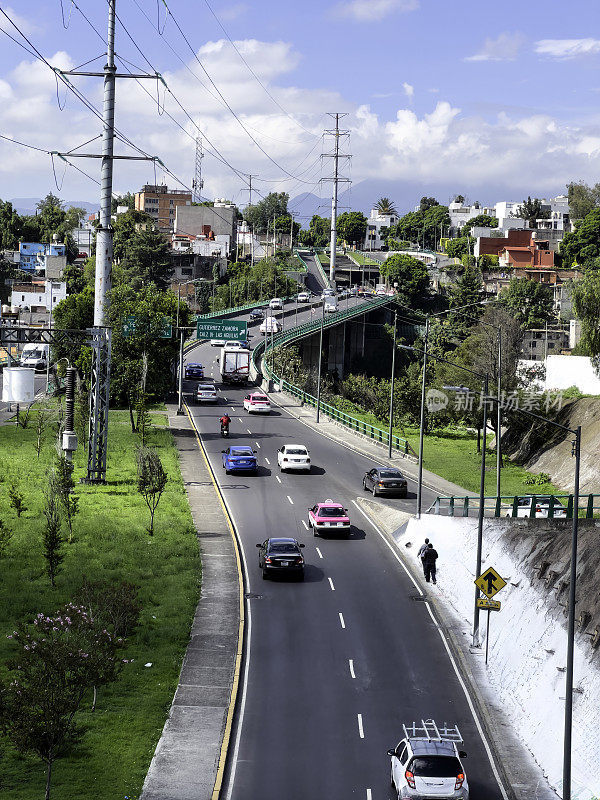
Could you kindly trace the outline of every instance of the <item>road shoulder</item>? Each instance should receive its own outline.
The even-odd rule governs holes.
[[[202,563],[202,588],[175,696],[145,781],[142,796],[143,800],[207,800],[216,796],[222,777],[237,691],[243,636],[243,577],[233,530],[192,424],[188,416],[176,416],[176,405],[168,407],[170,425],[179,453],[181,471],[200,547]]]

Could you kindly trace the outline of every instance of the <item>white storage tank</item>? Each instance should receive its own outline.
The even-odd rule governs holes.
[[[2,392],[2,401],[12,403],[33,403],[35,398],[34,380],[35,376],[35,369],[16,367],[5,367],[3,371]]]

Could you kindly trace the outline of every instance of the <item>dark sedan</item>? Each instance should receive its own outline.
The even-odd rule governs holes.
[[[380,467],[372,469],[363,476],[363,488],[368,491],[372,491],[374,497],[380,495],[396,495],[403,497],[407,497],[407,481],[403,474],[397,469],[384,467]]]
[[[251,311],[249,316],[251,323],[252,321],[263,320],[264,318],[264,312],[261,308],[257,308],[252,310]]]
[[[306,547],[293,538],[270,538],[256,545],[259,550],[259,567],[262,571],[263,580],[274,574],[289,574],[294,575],[301,581],[304,577],[304,559],[300,549]]]
[[[185,365],[184,375],[186,380],[200,380],[204,378],[204,371],[202,363],[190,362]]]

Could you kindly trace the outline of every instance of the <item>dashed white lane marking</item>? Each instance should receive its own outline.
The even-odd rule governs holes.
[[[265,457],[265,462],[270,465],[270,463],[269,459]]]
[[[231,409],[233,411],[235,411],[235,407],[232,406]]]
[[[255,442],[255,443],[258,449],[259,448],[260,450],[261,446],[258,442]]]
[[[323,556],[319,548],[317,547],[316,546],[316,551],[319,556],[319,558],[323,559]]]
[[[290,496],[288,494],[287,498],[290,503],[291,504],[293,505],[294,503]]]
[[[275,477],[279,484],[280,483],[281,485],[281,480],[279,476],[277,474]]]
[[[302,520],[302,524],[303,524],[306,530],[308,530],[309,529],[307,524],[305,520]],[[318,548],[317,549],[318,551]]]
[[[350,659],[349,662],[349,668],[351,676],[354,680],[356,677],[354,668],[354,664],[352,659]]]
[[[335,591],[335,588],[332,580],[330,576],[328,579],[332,591]]]
[[[242,418],[240,418],[238,417],[239,422],[242,423]]]
[[[345,623],[343,615],[340,611],[339,614],[339,618],[342,629],[345,629]]]
[[[372,800],[372,790],[369,788],[367,788],[366,792],[366,796],[367,800]]]
[[[247,431],[250,435],[251,434],[251,430],[249,429],[247,429]]]
[[[359,737],[364,739],[364,731],[363,726],[362,715],[358,714],[357,716],[358,722]]]

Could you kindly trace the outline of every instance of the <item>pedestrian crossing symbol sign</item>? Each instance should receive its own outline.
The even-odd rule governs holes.
[[[482,593],[486,595],[488,599],[492,599],[499,591],[507,585],[507,583],[493,567],[488,567],[475,581],[475,583]]]

